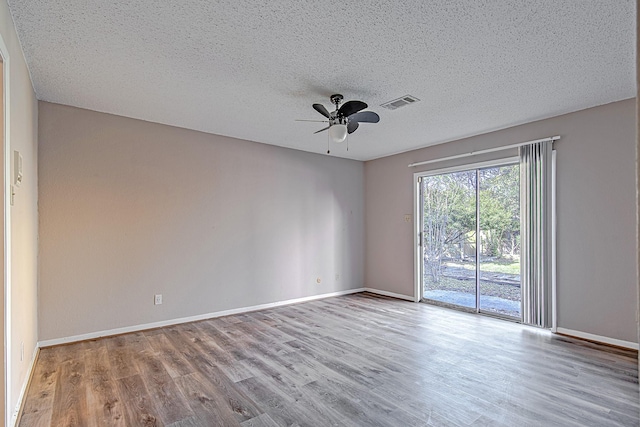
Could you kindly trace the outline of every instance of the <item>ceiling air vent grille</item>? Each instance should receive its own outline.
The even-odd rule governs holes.
[[[419,101],[419,99],[415,97],[410,95],[404,96],[385,103],[381,104],[382,107],[392,110],[394,110]]]

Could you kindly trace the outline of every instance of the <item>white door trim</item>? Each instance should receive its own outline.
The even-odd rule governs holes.
[[[11,266],[11,227],[10,214],[11,210],[9,186],[10,182],[10,88],[10,76],[11,72],[9,50],[0,34],[0,54],[3,64],[3,106],[4,134],[2,151],[3,157],[3,200],[4,260],[3,284],[4,300],[4,348],[3,359],[4,381],[3,385],[5,401],[3,402],[5,418],[2,423],[11,426],[14,420],[14,411],[11,405],[10,387],[11,383]]]

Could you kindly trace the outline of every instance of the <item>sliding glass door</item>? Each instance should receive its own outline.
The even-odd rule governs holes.
[[[445,173],[429,174],[419,177],[420,207],[420,223],[422,228],[420,236],[422,292],[425,300],[453,306],[477,312],[484,312],[521,319],[519,168],[518,163]]]
[[[519,166],[516,164],[507,166],[478,169],[479,226],[480,248],[478,252],[479,262],[479,310],[514,317],[521,318],[520,240]]]
[[[476,171],[463,171],[423,177],[421,181],[422,200],[423,204],[422,217],[423,258],[424,262],[423,277],[424,298],[445,303],[473,309],[476,309],[476,220],[477,216],[476,201]]]

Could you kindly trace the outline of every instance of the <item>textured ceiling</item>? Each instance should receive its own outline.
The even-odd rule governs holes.
[[[8,0],[39,99],[275,145],[322,153],[327,150],[327,133],[313,134],[323,123],[297,122],[293,119],[323,119],[310,107],[315,102],[330,107],[329,95],[339,92],[349,99],[363,100],[382,117],[379,124],[363,124],[349,139],[349,152],[343,144],[332,144],[332,155],[365,160],[481,133],[631,97],[635,94],[635,0],[548,0],[514,1],[446,0],[347,1],[319,0],[183,0],[179,1],[129,0],[95,1],[79,0]],[[392,112],[378,105],[407,94],[414,95],[422,101]]]

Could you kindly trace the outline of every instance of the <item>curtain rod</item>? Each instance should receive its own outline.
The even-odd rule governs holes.
[[[512,148],[516,148],[521,146],[550,141],[553,142],[562,138],[559,136],[553,136],[541,139],[523,142],[500,147],[493,148],[476,151],[445,157],[424,161],[420,162],[412,163],[408,165],[409,168],[432,163],[461,158],[466,157],[498,151],[507,150]]]

